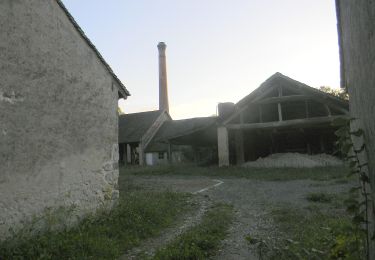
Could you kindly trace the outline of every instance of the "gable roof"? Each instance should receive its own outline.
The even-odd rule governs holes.
[[[349,109],[349,103],[348,101],[317,89],[309,86],[305,84],[277,72],[270,77],[264,82],[256,89],[248,95],[236,103],[235,108],[235,112],[224,121],[223,124],[227,124],[237,116],[250,104],[254,102],[259,101],[265,95],[271,91],[280,87],[285,87],[290,89],[294,89],[298,92],[302,92],[318,100],[334,105],[347,113]]]
[[[239,108],[247,104],[253,100],[267,90],[267,89],[285,85],[287,87],[300,89],[305,91],[312,95],[317,95],[317,96],[330,99],[333,102],[347,107],[349,105],[348,101],[317,89],[309,86],[305,84],[286,76],[279,72],[276,72],[264,82],[256,89],[248,95],[235,104]]]
[[[194,118],[179,120],[168,121],[164,123],[155,136],[152,142],[164,142],[168,140],[173,139],[180,137],[185,136],[207,129],[208,127],[216,125],[217,117],[197,117],[199,118]]]
[[[127,143],[140,142],[143,136],[164,111],[157,110],[155,111],[151,111],[136,113],[121,115],[119,117],[119,143]]]
[[[78,24],[65,6],[62,2],[61,0],[56,0],[57,4],[59,5],[66,15],[67,17],[78,32],[84,40],[93,51],[114,79],[118,84],[119,86],[119,92],[122,98],[125,98],[130,95],[129,91],[127,90],[125,86],[115,74],[112,69],[100,53],[95,46],[85,34],[84,32]]]

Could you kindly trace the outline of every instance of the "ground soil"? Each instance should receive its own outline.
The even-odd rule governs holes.
[[[246,235],[251,235],[252,237],[265,236],[271,237],[277,233],[274,232],[275,228],[269,215],[269,213],[280,205],[302,209],[310,205],[306,198],[307,194],[314,192],[339,193],[348,191],[353,185],[352,183],[340,183],[333,181],[328,181],[324,182],[320,181],[303,180],[287,181],[266,181],[252,180],[240,178],[228,178],[212,179],[208,177],[190,176],[129,176],[130,180],[134,185],[141,186],[146,189],[156,190],[165,189],[184,192],[194,193],[193,198],[194,203],[198,204],[196,211],[184,217],[175,227],[171,228],[165,232],[159,238],[151,239],[139,247],[133,250],[124,259],[135,259],[140,252],[150,255],[158,248],[163,246],[185,230],[191,226],[199,222],[201,217],[209,206],[215,202],[225,202],[233,205],[235,210],[235,216],[233,224],[230,229],[227,238],[222,242],[222,246],[218,253],[213,259],[258,259],[256,249],[250,247],[245,239]],[[319,204],[320,208],[329,207],[329,205]],[[224,183],[217,186],[219,180]],[[205,188],[209,188],[201,192],[197,192]]]

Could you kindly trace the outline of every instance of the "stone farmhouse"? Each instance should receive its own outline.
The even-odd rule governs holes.
[[[218,104],[218,116],[177,120],[172,120],[167,111],[168,103],[165,54],[165,43],[158,44],[159,52],[159,80],[160,106],[159,111],[152,111],[121,116],[120,123],[120,151],[127,163],[146,165],[151,165],[167,163],[192,162],[199,164],[217,164],[221,166],[237,165],[276,153],[294,152],[312,154],[326,153],[333,154],[336,138],[334,133],[337,129],[331,125],[337,117],[347,117],[349,113],[349,102],[342,99],[313,88],[279,73],[275,73],[255,90],[235,104],[228,102]]]
[[[0,193],[0,238],[6,237],[10,228],[15,228],[47,210],[52,211],[57,208],[74,208],[74,214],[80,215],[106,205],[110,205],[118,196],[117,180],[118,176],[118,98],[127,98],[130,94],[60,1],[56,0],[33,0],[25,1],[1,0],[0,5]]]

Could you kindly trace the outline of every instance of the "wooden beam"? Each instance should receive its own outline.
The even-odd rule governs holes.
[[[240,114],[240,123],[243,124],[244,122],[244,111],[241,111]]]
[[[236,159],[236,163],[237,165],[241,165],[245,162],[244,153],[244,141],[243,132],[242,130],[239,130],[235,131],[235,145]]]
[[[279,121],[283,121],[282,114],[282,112],[281,103],[278,103],[278,115]]]
[[[324,104],[325,108],[327,112],[327,115],[329,116],[333,115],[331,113],[331,111],[328,105],[326,104]]]
[[[223,122],[224,125],[228,124],[228,123],[241,113],[241,112],[245,110],[249,107],[250,103],[252,104],[253,104],[259,100],[263,98],[274,90],[274,89],[272,86],[264,91],[257,91],[260,92],[256,94],[259,95],[253,99],[249,104],[247,104],[242,107],[237,111],[233,113],[230,117]],[[252,92],[251,94],[253,94]]]
[[[228,130],[229,129],[268,129],[288,127],[298,127],[311,126],[321,124],[328,124],[335,120],[337,118],[343,118],[343,116],[333,116],[329,117],[321,117],[302,119],[287,120],[283,121],[278,121],[263,123],[241,124],[243,125],[237,124],[231,124],[227,125]]]
[[[281,97],[283,96],[282,92],[282,88],[280,85],[278,88],[278,96]]]
[[[315,101],[333,108],[341,112],[345,115],[348,115],[349,113],[347,109],[331,102],[328,99],[324,100],[324,98],[319,98],[315,96],[301,95],[293,95],[291,96],[273,97],[261,100],[256,102],[258,104],[263,104],[280,103],[298,101],[314,100]],[[325,103],[325,101],[327,102],[329,103]]]
[[[296,101],[304,101],[308,99],[310,99],[312,98],[306,95],[291,95],[293,96],[288,96],[272,97],[257,101],[256,103],[259,104],[267,104],[278,103]]]
[[[305,114],[306,118],[309,118],[308,101],[309,100],[305,100]]]
[[[281,104],[279,101],[278,106],[278,115],[279,121],[282,121],[283,120],[282,115],[282,111]],[[282,88],[280,85],[278,88],[278,95],[280,99],[282,96]]]

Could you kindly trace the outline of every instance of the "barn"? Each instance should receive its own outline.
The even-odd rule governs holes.
[[[336,129],[331,123],[337,118],[348,116],[349,105],[347,101],[332,95],[323,92],[288,77],[280,73],[275,73],[251,93],[235,104],[226,103],[224,107],[219,105],[219,116],[220,122],[217,129],[217,141],[219,166],[227,166],[235,164],[241,164],[246,161],[251,161],[275,153],[295,152],[312,154],[323,153],[334,153],[334,143],[336,139],[334,133]]]
[[[167,162],[167,155],[168,147],[164,145],[160,145],[152,150],[147,150],[151,141],[164,123],[171,120],[169,113],[165,110],[157,110],[153,111],[150,111],[120,115],[119,120],[119,144],[120,162],[124,165],[154,165]]]

